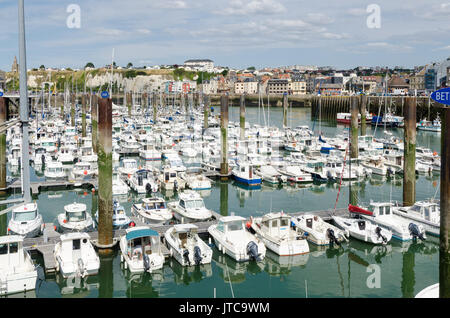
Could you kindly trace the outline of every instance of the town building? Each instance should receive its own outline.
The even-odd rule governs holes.
[[[250,79],[245,79],[247,80],[235,82],[234,86],[234,90],[235,94],[257,94],[258,92],[258,82],[254,80]]]
[[[267,83],[267,93],[270,94],[280,94],[289,93],[290,87],[290,81],[286,79],[269,79]]]
[[[424,92],[425,90],[425,77],[426,67],[423,67],[422,69],[410,78],[410,91],[413,92],[415,93],[413,94]]]
[[[195,71],[213,72],[214,70],[214,63],[212,60],[208,59],[191,59],[184,62],[184,66],[186,69],[197,70]]]
[[[292,81],[290,84],[290,91],[292,95],[303,95],[307,93],[307,88],[306,90],[307,85],[306,81]]]
[[[5,91],[6,89],[6,74],[5,72],[0,70],[0,89],[1,91]]]
[[[407,95],[409,90],[409,83],[403,78],[399,76],[395,75],[388,81],[388,92],[393,95]]]
[[[11,70],[11,72],[16,73],[20,72],[19,71],[19,64],[18,66],[16,55],[14,58],[13,64]]]
[[[203,83],[199,85],[199,91],[201,91],[205,94],[217,94],[218,86],[219,83],[218,80],[212,79],[208,81],[207,80],[203,81]]]
[[[165,92],[168,93],[188,93],[196,89],[196,82],[190,81],[169,81],[165,83]]]

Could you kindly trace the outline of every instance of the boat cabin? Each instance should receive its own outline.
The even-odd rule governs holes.
[[[198,228],[196,225],[192,224],[177,224],[175,225],[174,226],[174,231],[172,232],[172,236],[181,248],[187,248],[187,244],[188,238],[190,238],[194,237],[197,233]]]
[[[144,254],[149,255],[153,253],[160,253],[160,238],[158,232],[147,227],[134,227],[126,231],[127,251],[127,255],[130,259],[137,258],[138,260],[142,260]]]
[[[12,212],[12,219],[16,222],[27,222],[35,220],[37,218],[38,214],[37,204],[35,203],[29,203],[14,209]]]
[[[22,267],[25,263],[25,256],[23,250],[23,237],[19,235],[10,235],[6,236],[0,236],[0,272],[8,272],[11,267]]]
[[[86,220],[87,219],[86,210],[86,205],[81,203],[75,203],[67,205],[64,207],[66,219],[65,217],[66,222],[81,222]]]
[[[273,237],[278,237],[286,235],[289,233],[290,225],[290,221],[291,217],[283,212],[278,213],[269,213],[263,216],[261,220],[261,230],[266,233]]]
[[[225,234],[229,232],[245,231],[245,228],[244,223],[246,219],[240,216],[227,216],[219,219],[216,229],[221,232]]]
[[[143,201],[142,205],[145,210],[156,210],[165,209],[167,208],[166,203],[163,198],[145,198],[141,200]]]
[[[79,232],[73,232],[71,233],[64,234],[60,236],[61,241],[61,245],[60,256],[63,262],[69,262],[77,261],[80,259],[87,259],[88,256],[92,247],[90,241],[90,237],[87,233]]]
[[[370,204],[373,214],[373,216],[377,217],[378,216],[392,215],[392,210],[393,204],[389,202],[380,202],[374,203],[376,202],[371,202]]]
[[[418,201],[407,211],[419,214],[424,219],[431,222],[438,223],[440,222],[440,208],[438,204],[434,202]]]
[[[179,194],[180,199],[179,200],[179,206],[185,209],[198,209],[203,208],[205,207],[204,202],[200,195],[196,192],[192,191],[185,191],[185,192]]]

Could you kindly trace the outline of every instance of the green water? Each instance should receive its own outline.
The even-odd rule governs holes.
[[[317,247],[310,244],[311,253],[293,258],[279,258],[269,251],[263,263],[252,262],[238,263],[214,250],[212,264],[198,268],[183,268],[174,260],[166,262],[162,275],[141,274],[132,276],[121,267],[118,249],[111,257],[101,257],[100,273],[83,281],[64,280],[59,274],[39,282],[36,291],[27,293],[28,297],[213,297],[215,291],[218,297],[284,297],[413,297],[422,289],[438,281],[438,241],[431,238],[425,242],[413,243],[403,243],[393,240],[385,247],[375,246],[353,240],[339,248]],[[263,185],[259,190],[248,190],[231,182],[215,182],[211,190],[201,192],[207,207],[223,215],[234,213],[243,216],[256,216],[272,211],[298,212],[334,208],[339,188],[337,184],[312,185],[304,187],[276,186]],[[64,206],[75,201],[85,203],[89,211],[96,212],[97,196],[87,190],[79,190],[42,192],[36,199],[45,222],[53,222]],[[358,202],[402,200],[402,180],[375,178],[351,185],[358,192]],[[430,176],[424,175],[417,178],[417,201],[435,196],[439,199],[439,175]],[[440,136],[433,133],[418,132],[417,144],[440,152]],[[309,110],[295,108],[288,123],[293,126],[307,124],[312,127]],[[331,136],[345,129],[331,122],[325,122],[320,125],[326,136]],[[380,288],[369,288],[367,281],[371,279],[373,265],[379,266]],[[337,208],[347,207],[349,192],[348,184],[343,183]],[[271,125],[282,126],[282,109],[271,109],[270,120]],[[143,196],[131,195],[118,199],[129,213],[133,202]],[[252,123],[258,123],[258,108],[248,108],[246,119]],[[230,120],[238,121],[239,108],[234,107],[230,109]],[[168,201],[177,200],[175,193],[165,196]],[[392,132],[400,137],[403,130],[397,129]],[[377,127],[377,135],[383,133],[383,128]],[[33,179],[43,178],[33,172]],[[42,259],[35,257],[38,263],[42,263]],[[368,134],[373,129],[368,126]]]

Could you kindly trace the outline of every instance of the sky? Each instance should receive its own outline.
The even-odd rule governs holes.
[[[98,67],[111,63],[113,50],[117,65],[126,66],[129,61],[135,66],[166,64],[182,64],[185,60],[195,58],[210,58],[218,65],[239,68],[253,66],[257,68],[296,65],[332,66],[340,69],[367,66],[412,67],[446,59],[450,56],[450,3],[442,0],[266,0],[49,0],[25,0],[27,55],[27,69],[41,66],[81,68],[89,61]],[[18,57],[18,0],[0,0],[0,69],[10,71],[14,56]],[[68,27],[67,20],[73,21],[74,11],[66,11],[71,4],[80,7],[80,28]],[[375,5],[379,10],[379,20],[374,10],[368,10]]]

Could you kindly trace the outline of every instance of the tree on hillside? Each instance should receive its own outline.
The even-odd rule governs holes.
[[[247,70],[254,71],[257,69],[253,66],[250,67],[248,67]]]
[[[133,65],[130,61],[127,65],[127,68],[129,68],[133,67]]]
[[[45,70],[45,66],[43,65],[42,65],[38,68],[41,70]]]
[[[89,68],[87,67],[91,68],[95,68],[94,64],[92,62],[88,62],[85,67],[85,68]]]

